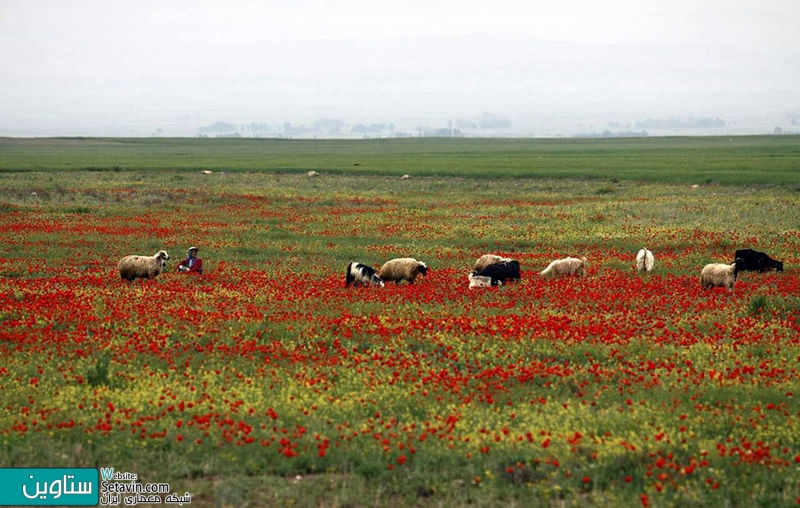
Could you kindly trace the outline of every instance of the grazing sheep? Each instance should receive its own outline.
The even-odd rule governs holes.
[[[418,275],[427,276],[428,268],[426,264],[413,258],[396,258],[385,262],[379,271],[379,275],[382,280],[386,282],[394,281],[396,283],[406,280],[412,285]]]
[[[487,276],[476,275],[472,273],[468,273],[469,284],[469,288],[482,288],[495,286],[502,285],[502,282],[498,280],[491,277]]]
[[[481,271],[490,265],[496,263],[504,261],[511,261],[511,259],[507,258],[494,254],[485,254],[477,259],[473,269],[473,273],[477,273]]]
[[[766,272],[774,269],[779,272],[783,272],[783,262],[775,260],[765,253],[753,250],[754,249],[739,249],[735,251],[735,259],[740,257],[744,262],[744,266],[740,270],[749,271],[753,271]]]
[[[648,272],[652,271],[654,264],[654,257],[652,252],[646,248],[642,248],[636,255],[636,267],[637,271],[642,272]]]
[[[730,290],[733,290],[737,278],[738,272],[742,270],[745,265],[744,260],[737,258],[734,263],[730,264],[718,263],[713,263],[705,265],[701,272],[701,286],[705,289],[709,289],[713,287],[726,287]]]
[[[473,274],[481,276],[486,276],[504,282],[510,280],[515,281],[519,281],[521,277],[520,272],[520,266],[518,261],[514,260],[508,260],[490,264],[480,271],[474,271]]]
[[[130,255],[122,258],[118,263],[118,268],[121,278],[128,281],[132,281],[138,278],[152,279],[159,275],[166,268],[166,261],[170,259],[168,254],[164,249],[152,256]]]
[[[316,177],[320,175],[317,171],[311,170],[307,172],[307,176],[310,177]]]
[[[378,275],[375,269],[367,265],[355,262],[351,262],[347,265],[346,274],[346,282],[345,286],[348,287],[351,285],[358,286],[364,285],[365,286],[370,285],[384,287],[384,282]]]
[[[552,261],[539,275],[546,276],[551,275],[555,276],[568,275],[585,275],[587,261],[587,257],[576,258],[569,257]]]

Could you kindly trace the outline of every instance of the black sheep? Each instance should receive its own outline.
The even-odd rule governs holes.
[[[741,259],[744,261],[744,265],[740,270],[765,272],[773,269],[780,272],[783,271],[783,262],[775,260],[765,253],[756,251],[748,248],[736,250],[735,255],[735,259]]]
[[[505,283],[508,280],[519,281],[521,277],[520,272],[520,266],[518,261],[514,260],[509,260],[490,264],[481,270],[475,270],[474,275],[490,277],[491,278]]]

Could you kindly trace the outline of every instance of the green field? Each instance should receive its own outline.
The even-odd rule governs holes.
[[[548,178],[611,179],[676,183],[766,184],[793,185],[800,183],[800,136],[783,136],[725,137],[638,138],[624,139],[440,139],[309,140],[241,139],[172,139],[150,138],[111,139],[0,139],[0,171],[63,170],[207,170],[236,172],[265,171],[280,173],[311,170],[335,174],[442,176],[460,176],[474,178]]]
[[[442,506],[796,506],[800,501],[800,142],[797,136],[619,139],[406,139],[357,141],[228,139],[0,139],[0,467],[96,467],[137,474],[141,483],[168,483],[172,494],[191,494],[191,506],[437,507]],[[391,257],[423,259],[432,271],[417,283],[356,288],[343,286],[345,265],[356,260],[377,268]],[[707,262],[729,263],[740,246],[765,251],[786,264],[784,272],[742,272],[733,290],[700,288],[699,272]],[[477,257],[489,251],[520,260],[523,280],[488,289],[468,289],[467,277]],[[125,254],[151,255],[162,248],[171,255],[166,271],[153,280],[122,281],[116,263]],[[547,278],[537,275],[552,259],[586,255],[586,277]],[[206,272],[199,276],[177,274],[175,268],[189,245],[199,245]],[[653,273],[635,273],[632,258],[645,245],[656,254]]]

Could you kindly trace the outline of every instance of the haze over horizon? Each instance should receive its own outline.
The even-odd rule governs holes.
[[[771,0],[756,2],[709,0],[701,4],[688,0],[652,3],[569,1],[557,3],[500,0],[496,2],[409,0],[397,5],[359,0],[242,1],[175,1],[169,2],[8,0],[2,3],[0,21],[0,136],[194,136],[214,122],[309,125],[320,119],[339,119],[347,125],[385,123],[408,133],[472,122],[487,114],[509,121],[507,127],[481,131],[480,135],[554,136],[610,130],[633,131],[643,120],[668,118],[723,119],[725,126],[697,133],[741,133],[800,132],[800,3]]]

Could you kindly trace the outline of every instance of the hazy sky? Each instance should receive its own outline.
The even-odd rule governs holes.
[[[586,125],[602,129],[611,121],[625,122],[670,116],[744,118],[776,124],[800,113],[800,4],[794,0],[678,0],[660,1],[582,0],[536,1],[343,0],[230,1],[0,0],[0,135],[153,135],[159,128],[164,135],[193,135],[199,127],[216,121],[302,124],[333,116],[347,121],[442,126],[450,119],[478,117],[483,111],[511,119],[513,125],[536,135]]]

